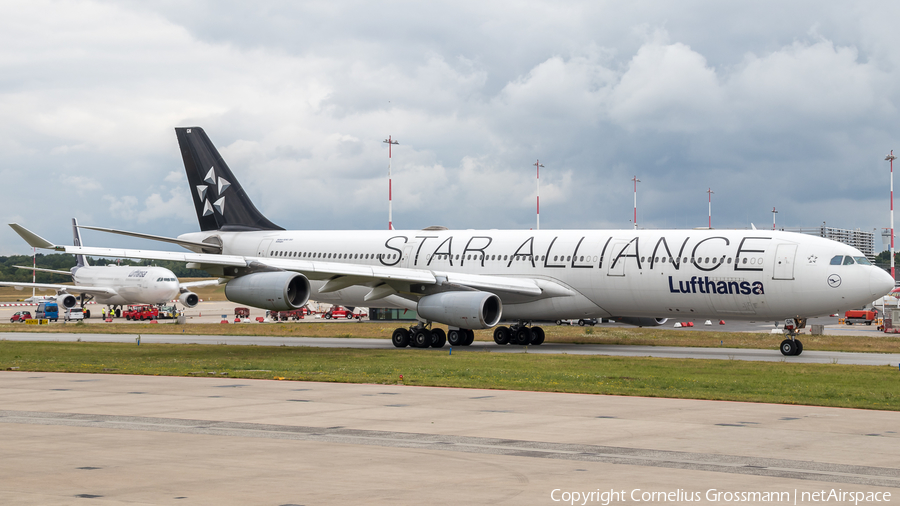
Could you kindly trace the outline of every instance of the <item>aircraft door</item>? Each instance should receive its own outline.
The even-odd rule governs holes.
[[[414,268],[416,262],[415,255],[415,251],[416,243],[408,243],[404,245],[400,265],[409,268]]]
[[[625,276],[625,270],[626,256],[619,256],[628,245],[628,242],[620,241],[622,242],[616,242],[612,245],[608,262],[608,267],[607,276]]]
[[[778,244],[776,248],[773,272],[773,279],[778,280],[790,280],[794,279],[794,265],[797,248],[797,244]]]
[[[259,243],[257,257],[264,257],[268,255],[268,250],[271,243],[273,239],[265,239]]]

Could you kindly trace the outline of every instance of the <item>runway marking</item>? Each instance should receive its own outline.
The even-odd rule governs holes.
[[[293,440],[472,453],[657,467],[840,483],[900,488],[900,469],[783,459],[617,447],[475,437],[351,429],[340,427],[316,427],[169,418],[0,410],[0,423],[64,426],[206,435],[226,437],[249,437]]]

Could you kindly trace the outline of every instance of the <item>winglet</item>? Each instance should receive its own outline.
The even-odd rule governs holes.
[[[61,246],[56,246],[45,239],[16,223],[12,223],[8,225],[31,246],[36,248],[49,249],[60,251],[65,251],[65,248]]]

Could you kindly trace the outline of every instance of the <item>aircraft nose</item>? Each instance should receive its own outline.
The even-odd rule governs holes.
[[[879,296],[879,297],[887,294],[894,288],[895,284],[894,280],[889,273],[880,268],[874,268],[870,274],[870,287],[874,295]]]

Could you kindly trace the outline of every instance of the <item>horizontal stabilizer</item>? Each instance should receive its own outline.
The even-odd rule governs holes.
[[[48,249],[53,249],[61,251],[61,249],[52,243],[27,229],[15,223],[12,223],[8,225],[31,246],[35,248]]]
[[[213,244],[195,241],[191,241],[148,234],[99,227],[79,225],[80,228],[121,235],[146,239],[180,245],[189,249],[193,246],[203,248],[205,252],[212,253],[221,253],[222,249],[221,245],[217,244]]]

